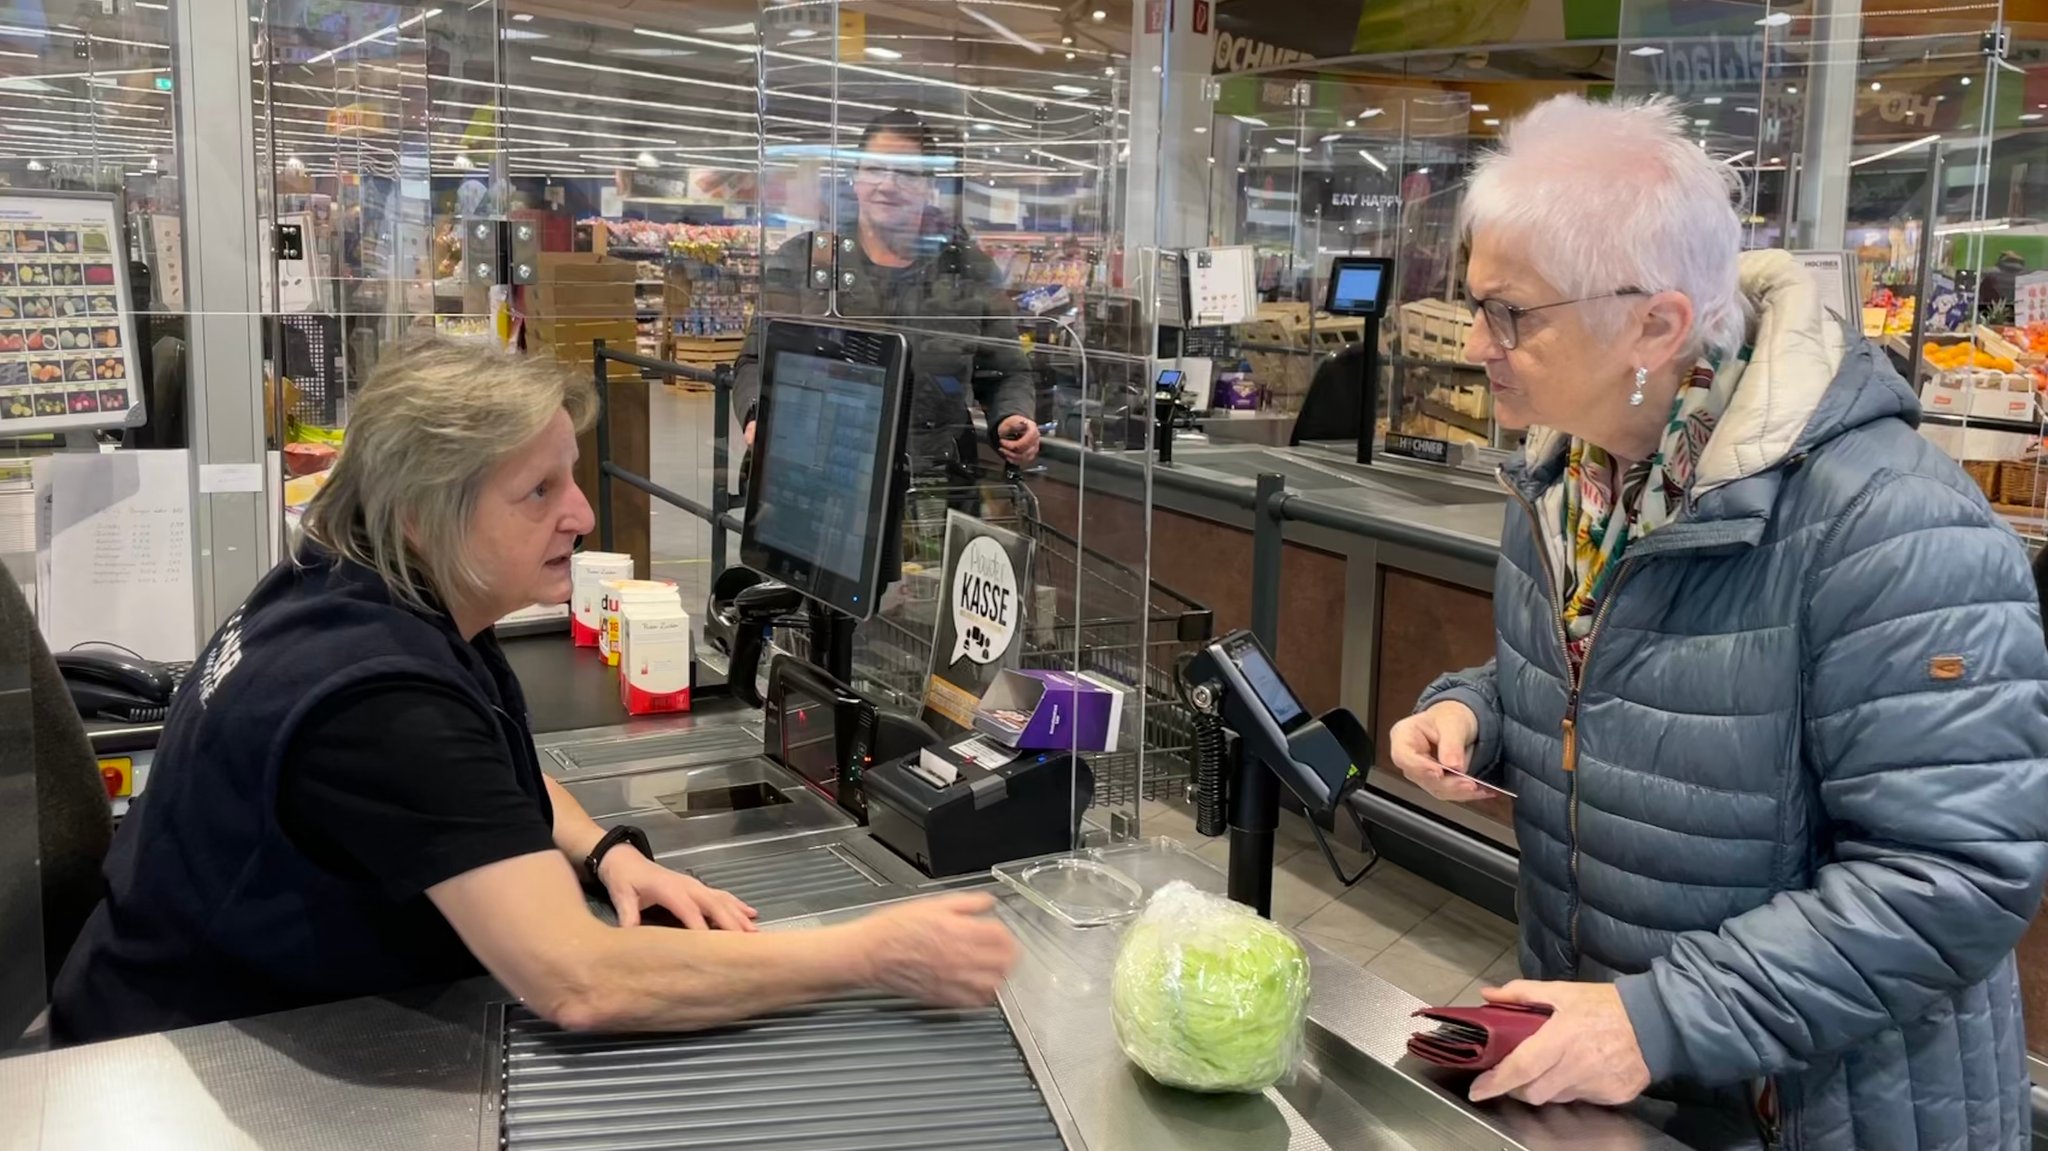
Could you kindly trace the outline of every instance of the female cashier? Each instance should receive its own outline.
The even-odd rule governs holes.
[[[808,931],[756,933],[749,906],[615,843],[538,765],[519,685],[491,633],[491,622],[524,605],[567,599],[571,549],[594,517],[573,479],[578,433],[595,419],[594,388],[543,363],[430,336],[388,353],[356,400],[345,453],[305,516],[305,542],[261,583],[208,643],[166,720],[149,788],[116,836],[105,870],[107,892],[62,968],[53,998],[52,1032],[61,1042],[86,1042],[276,1011],[489,973],[544,1017],[571,1028],[694,1029],[865,986],[954,1006],[989,1001],[1015,959],[1015,943],[977,895],[903,903],[855,922]],[[619,909],[619,928],[589,913],[577,879],[586,868]],[[694,931],[638,925],[640,908],[663,906]]]

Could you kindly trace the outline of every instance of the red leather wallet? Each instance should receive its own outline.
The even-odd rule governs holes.
[[[1433,1031],[1415,1031],[1406,1047],[1411,1055],[1435,1065],[1462,1070],[1482,1071],[1492,1067],[1547,1022],[1552,1010],[1548,1005],[1491,1004],[1474,1007],[1426,1007],[1412,1014],[1434,1021],[1437,1025]]]

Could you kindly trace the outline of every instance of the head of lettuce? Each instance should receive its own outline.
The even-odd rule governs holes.
[[[1287,931],[1234,902],[1177,881],[1160,888],[1128,931],[1117,953],[1112,980],[1112,1008],[1116,1034],[1124,1054],[1161,1084],[1202,1092],[1258,1092],[1283,1079],[1300,1053],[1309,988],[1309,965],[1302,947]]]

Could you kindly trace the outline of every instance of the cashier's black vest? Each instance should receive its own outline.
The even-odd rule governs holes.
[[[105,869],[107,891],[61,970],[53,995],[51,1027],[61,1044],[92,1041],[258,1014],[476,975],[482,970],[425,896],[396,902],[371,883],[343,878],[315,864],[294,846],[277,819],[277,785],[285,749],[308,710],[338,690],[380,678],[428,679],[456,690],[499,719],[508,767],[545,812],[548,804],[517,681],[489,632],[468,644],[446,616],[415,612],[395,603],[372,571],[308,554],[302,567],[281,563],[212,638],[173,702],[145,788],[115,838]]]

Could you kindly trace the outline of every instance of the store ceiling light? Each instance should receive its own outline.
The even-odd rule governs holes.
[[[1205,134],[1209,131],[1208,127],[1200,125],[1196,125],[1192,130],[1195,134]]]
[[[1386,165],[1380,160],[1368,151],[1364,149],[1359,149],[1357,154],[1383,174],[1387,171]]]
[[[500,37],[503,41],[535,41],[549,39],[548,34],[525,29],[511,28],[501,29]]]
[[[1754,107],[1744,106],[1737,106],[1735,110],[1739,113],[1754,115],[1758,114],[1758,109]]]
[[[28,38],[47,38],[48,33],[44,30],[14,25],[0,25],[0,35]]]
[[[1096,22],[1104,22],[1107,18],[1107,11],[1099,8],[1092,11],[1091,15],[1091,19]]]
[[[2028,112],[2021,115],[2017,118],[2022,121],[2029,122],[2037,121],[2043,118],[2043,113],[2037,112]]]
[[[1851,160],[1848,164],[1851,168],[1867,164],[1909,151],[1924,147],[1941,139],[1940,134],[1932,134],[1922,138],[1892,147],[1871,155]]]
[[[995,130],[995,125],[984,122],[977,122],[973,126],[974,131],[991,131]]]
[[[1483,113],[1491,111],[1490,105],[1485,103],[1476,103],[1471,106],[1471,111],[1476,112]]]
[[[1773,11],[1754,22],[1757,26],[1770,27],[1782,27],[1790,23],[1793,18],[1789,12],[1781,11]]]
[[[1307,153],[1311,151],[1310,146],[1301,146],[1296,149],[1300,153]]]
[[[1267,122],[1262,119],[1257,117],[1238,114],[1233,114],[1232,118],[1243,124],[1255,127],[1268,127]]]
[[[757,30],[752,22],[699,29],[701,34],[710,35],[753,36]]]
[[[39,54],[26,52],[22,52],[7,50],[0,50],[0,58],[15,58],[36,60],[41,58]]]
[[[1261,150],[1266,154],[1273,154],[1277,152],[1277,148],[1273,146],[1266,146]]]
[[[510,18],[515,22],[523,23],[530,22],[535,18],[532,13],[514,13]]]
[[[34,172],[46,171],[48,167],[39,160],[31,159],[27,166],[27,170]]]
[[[635,158],[636,165],[645,168],[651,168],[657,166],[659,160],[649,151],[641,151]]]
[[[1499,126],[1501,122],[1498,118],[1486,118],[1481,121],[1484,126],[1493,127]]]
[[[1074,52],[1069,51],[1064,54],[1066,60],[1071,61],[1077,58]]]
[[[1065,94],[1079,96],[1088,96],[1093,94],[1091,89],[1071,84],[1058,84],[1053,86],[1053,90]]]
[[[1275,142],[1280,145],[1285,146],[1291,146],[1295,144],[1296,140],[1290,137],[1276,137]]]
[[[1796,85],[1787,85],[1786,90],[1787,94],[1794,95],[1798,94],[1798,89]]]
[[[1872,81],[1869,86],[1871,91],[1879,91],[1883,88],[1881,82],[1877,81]]]
[[[1723,97],[1717,96],[1709,96],[1702,99],[1702,103],[1709,106],[1720,106],[1723,102]]]
[[[1967,76],[1960,77],[1960,84],[1963,86],[1969,86],[1971,83],[1971,77]]]
[[[1701,118],[1693,121],[1694,125],[1698,127],[1705,127],[1707,126],[1712,122],[1708,119]]]
[[[1236,171],[1241,174],[1247,173],[1248,169],[1244,166],[1237,166]]]
[[[1650,45],[1643,45],[1631,50],[1629,55],[1640,57],[1652,57],[1664,54],[1665,50],[1661,47]]]
[[[788,39],[807,39],[815,37],[817,34],[816,30],[805,28],[798,28],[791,30],[788,34]]]
[[[875,45],[869,45],[864,47],[864,54],[869,57],[888,60],[901,60],[904,54],[897,50]]]

